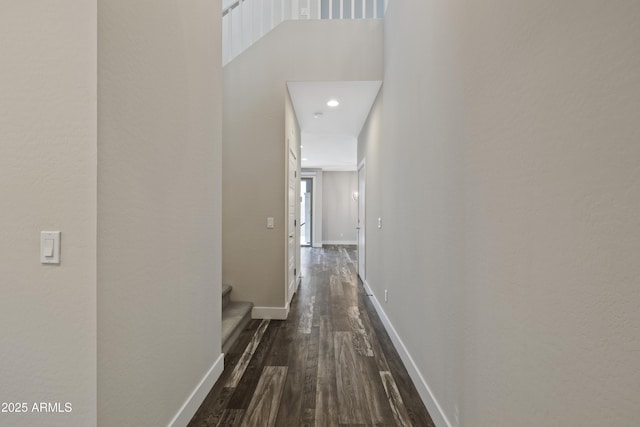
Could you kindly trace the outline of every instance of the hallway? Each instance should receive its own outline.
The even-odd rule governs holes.
[[[327,246],[321,249],[302,248],[303,280],[292,303],[288,321],[252,320],[225,358],[224,372],[191,421],[189,427],[232,426],[341,426],[368,425],[425,427],[434,425],[357,277],[356,250],[351,247]]]

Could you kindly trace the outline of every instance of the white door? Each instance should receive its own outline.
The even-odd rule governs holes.
[[[358,249],[358,275],[364,283],[365,277],[365,203],[365,163],[363,161],[358,170]]]
[[[299,199],[296,194],[297,168],[296,154],[291,150],[289,150],[288,181],[288,225],[287,229],[288,243],[288,272],[287,281],[288,285],[287,296],[289,302],[295,291],[296,273],[296,206]]]

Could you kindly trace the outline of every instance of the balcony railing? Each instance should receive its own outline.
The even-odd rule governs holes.
[[[386,7],[386,0],[224,0],[223,5],[222,20],[223,42],[223,64],[226,64],[243,51],[282,22],[286,20],[362,19],[379,19],[383,17]]]

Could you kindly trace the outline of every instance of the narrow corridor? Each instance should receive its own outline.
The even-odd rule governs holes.
[[[330,246],[321,249],[302,248],[303,280],[292,303],[288,321],[252,320],[225,358],[225,371],[190,423],[189,427],[232,426],[266,427],[271,426],[349,426],[360,425],[425,427],[434,425],[364,290],[356,274],[357,263],[355,247]]]

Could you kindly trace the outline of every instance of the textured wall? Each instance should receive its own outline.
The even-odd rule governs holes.
[[[378,21],[288,21],[279,26],[224,67],[223,167],[223,281],[233,285],[233,299],[252,301],[260,307],[284,307],[285,303],[285,191],[285,99],[286,81],[382,80],[382,23]],[[270,230],[265,227],[268,216],[275,218],[275,228]]]
[[[437,2],[416,0],[390,3],[385,23],[385,73],[384,92],[363,133],[367,162],[367,280],[381,302],[387,287],[390,301],[383,306],[451,425],[480,426],[534,426],[541,422],[555,426],[607,425],[624,427],[637,424],[640,413],[640,319],[638,290],[640,241],[640,129],[636,115],[640,108],[640,3],[633,1],[528,1],[515,3],[503,0]],[[370,219],[383,217],[382,230]]]
[[[353,191],[358,191],[357,172],[345,172],[325,171],[323,174],[323,190],[322,241],[326,244],[356,244],[357,240],[357,223],[358,213],[357,201],[352,198]]]
[[[72,412],[63,414],[16,414],[0,413],[0,426],[95,426],[96,400],[95,393],[96,321],[96,1],[38,1],[25,2],[1,2],[0,11],[0,195],[0,402],[26,402],[30,413],[34,402],[72,403]],[[61,265],[40,265],[40,233],[43,229],[62,231]]]
[[[163,0],[148,2],[131,2],[127,0],[106,0],[99,3],[99,74],[98,251],[98,418],[100,427],[163,426],[168,424],[220,355],[221,275],[221,89],[220,40],[220,1],[193,1]]]

